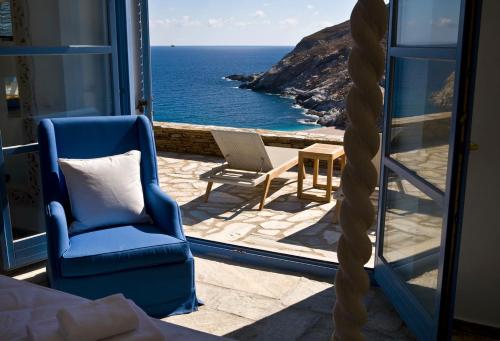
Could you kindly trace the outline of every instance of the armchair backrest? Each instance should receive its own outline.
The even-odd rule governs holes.
[[[141,179],[143,188],[150,183],[158,183],[156,153],[154,138],[150,121],[145,116],[102,116],[98,117],[58,118],[42,120],[39,126],[39,149],[43,190],[43,195],[45,206],[52,201],[57,201],[62,204],[69,219],[72,219],[65,179],[58,165],[58,158],[75,158],[84,159],[102,157],[124,153],[133,149],[141,151]]]

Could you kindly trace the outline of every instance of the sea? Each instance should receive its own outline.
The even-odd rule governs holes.
[[[151,53],[154,117],[156,121],[174,122],[247,128],[256,128],[287,131],[294,131],[318,128],[318,125],[309,123],[304,109],[294,105],[293,99],[238,88],[239,82],[226,80],[225,76],[233,74],[249,74],[266,71],[292,50],[293,46],[174,46],[152,46]]]

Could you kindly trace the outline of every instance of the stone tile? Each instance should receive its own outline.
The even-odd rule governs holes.
[[[255,225],[246,223],[231,223],[231,224],[224,226],[221,232],[218,232],[214,234],[207,234],[207,236],[216,240],[222,239],[229,242],[233,242],[237,240],[242,238],[252,231],[255,227]]]
[[[335,292],[332,284],[327,282],[314,281],[303,277],[291,290],[282,296],[281,301],[285,306],[292,306],[297,309],[302,309],[327,314],[331,314],[335,300]]]
[[[297,340],[303,335],[322,318],[321,314],[289,308],[269,316],[254,323],[241,328],[226,335],[228,337],[239,340],[278,341],[286,341]]]
[[[266,218],[262,217],[255,217],[253,218],[252,218],[244,220],[244,222],[251,223],[258,223],[266,221]]]
[[[235,315],[221,311],[208,309],[201,307],[199,311],[189,314],[172,316],[162,319],[162,320],[182,326],[215,335],[222,336],[245,327],[254,323],[254,321]]]
[[[288,216],[287,214],[277,214],[270,217],[271,220],[283,220],[289,217]]]
[[[323,232],[323,237],[328,243],[329,244],[333,244],[337,242],[341,235],[341,234],[342,233],[331,230],[328,230]]]
[[[217,286],[246,292],[272,298],[280,298],[300,281],[300,277],[290,276],[274,272],[260,270],[238,266],[228,264],[200,258],[196,258],[196,277],[198,282],[210,284]]]
[[[287,221],[292,222],[300,222],[314,218],[316,218],[324,215],[325,214],[323,211],[319,210],[314,210],[308,209],[310,210],[305,210],[299,213],[298,213],[291,217],[287,219]]]
[[[272,236],[276,236],[276,235],[280,234],[280,231],[278,230],[261,229],[257,230],[257,233],[260,234]]]
[[[330,340],[333,332],[333,326],[332,315],[328,316],[323,316],[318,320],[316,324],[311,327],[302,335],[297,339],[301,341],[324,340]]]
[[[309,222],[303,222],[296,224],[292,227],[287,229],[282,232],[285,237],[292,235],[300,231],[302,231],[311,226],[311,223]]]
[[[271,221],[267,221],[260,224],[260,226],[264,228],[265,229],[285,229],[293,225],[292,224],[292,223],[284,221],[277,221],[273,220]]]
[[[388,334],[395,333],[403,327],[403,323],[392,306],[379,289],[375,288],[371,290],[374,292],[373,298],[367,306],[370,317],[365,327],[366,330],[376,329],[379,332],[383,332]]]
[[[199,283],[197,287],[198,296],[204,301],[207,308],[222,311],[245,318],[253,320],[258,320],[264,318],[269,315],[276,313],[286,307],[277,299],[267,297],[238,290],[230,289],[207,284]]]

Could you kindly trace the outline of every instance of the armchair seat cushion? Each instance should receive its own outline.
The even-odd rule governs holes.
[[[63,277],[73,277],[95,275],[172,263],[180,263],[186,261],[190,255],[189,248],[187,242],[165,234],[155,226],[142,224],[121,226],[87,232],[70,237],[69,243],[70,247],[63,255],[61,261],[61,273]]]

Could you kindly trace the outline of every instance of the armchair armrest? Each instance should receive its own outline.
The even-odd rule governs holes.
[[[155,224],[167,234],[182,240],[186,240],[183,231],[181,214],[180,209],[176,201],[162,191],[158,184],[151,183],[146,187],[145,200],[149,213]]]
[[[63,207],[58,201],[51,201],[47,207],[47,238],[49,249],[49,261],[52,257],[58,260],[69,247],[69,241],[67,221],[65,212]]]

